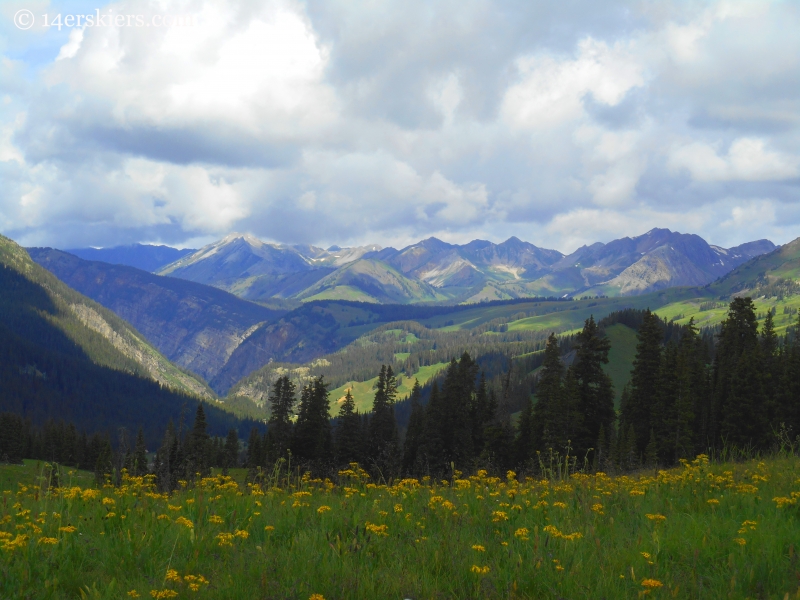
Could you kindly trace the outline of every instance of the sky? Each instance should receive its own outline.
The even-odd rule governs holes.
[[[800,4],[794,0],[493,1],[489,0],[310,0],[306,1],[126,0],[118,2],[3,0],[0,4],[0,232],[26,246],[95,247],[143,242],[195,248],[238,230],[278,243],[403,246],[431,236],[459,244],[478,238],[500,242],[513,235],[538,246],[569,252],[584,244],[643,234],[655,226],[698,235],[724,248],[764,237],[783,244],[800,236]]]

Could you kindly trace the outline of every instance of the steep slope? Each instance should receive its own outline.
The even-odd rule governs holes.
[[[709,290],[716,295],[729,294],[741,294],[745,292],[754,292],[771,286],[777,290],[781,288],[793,289],[800,286],[800,237],[768,253],[758,256],[739,266],[709,286]],[[793,293],[800,293],[799,289]]]
[[[112,264],[125,265],[151,272],[155,271],[183,257],[197,251],[193,249],[178,249],[162,245],[152,245],[135,244],[108,248],[90,248],[68,249],[64,251],[86,260],[100,261]]]
[[[140,333],[112,312],[67,286],[48,271],[35,263],[25,250],[8,238],[0,236],[0,262],[8,272],[27,279],[44,290],[50,306],[54,307],[48,318],[69,337],[75,335],[74,342],[81,345],[80,340],[87,336],[87,330],[94,333],[85,339],[94,340],[84,349],[89,359],[102,366],[119,369],[149,378],[173,389],[207,398],[214,397],[207,386],[197,377],[178,368],[151,346]]]
[[[266,243],[248,234],[233,233],[219,241],[204,247],[192,254],[162,268],[159,273],[218,287],[245,299],[290,298],[298,295],[338,268],[380,250],[376,245],[344,249],[335,246],[328,250],[308,245],[287,245]]]
[[[175,278],[155,275],[132,267],[112,265],[103,262],[86,261],[67,253],[47,248],[32,248],[27,250],[34,261],[51,272],[67,285],[108,308],[130,323],[170,360],[209,381],[217,374],[234,350],[257,324],[276,319],[287,312],[269,309],[241,299],[217,288]]]
[[[338,299],[400,304],[441,299],[432,287],[425,282],[407,278],[396,270],[384,262],[372,259],[360,259],[334,271],[301,293],[298,297],[302,299]]]
[[[749,259],[755,254],[774,249],[774,244],[766,240],[745,244],[728,250],[710,245],[697,235],[682,234],[665,229],[653,229],[644,235],[581,248],[554,265],[555,272],[579,270],[586,284],[585,288],[577,293],[616,295],[641,294],[669,287],[705,285],[713,281]]]
[[[549,271],[549,267],[564,256],[559,252],[540,248],[513,237],[500,244],[482,240],[475,240],[465,245],[453,245],[434,238],[429,238],[387,256],[382,253],[383,259],[405,275],[424,281],[437,288],[480,288],[489,281],[530,280]]]
[[[158,443],[168,419],[178,420],[190,416],[202,396],[210,400],[210,393],[202,383],[179,370],[140,338],[138,333],[111,312],[68,287],[32,261],[23,249],[7,238],[0,236],[0,344],[0,410],[20,413],[38,423],[51,419],[67,419],[83,429],[115,433],[120,426],[132,432],[143,425],[148,444],[152,449]],[[231,414],[223,412],[213,400],[207,408],[208,421],[213,435],[224,435],[229,428],[238,428],[244,424]]]

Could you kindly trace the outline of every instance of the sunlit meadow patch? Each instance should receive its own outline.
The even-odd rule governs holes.
[[[386,484],[373,481],[357,464],[340,473],[336,481],[301,475],[267,483],[258,480],[242,485],[231,477],[217,476],[187,483],[171,497],[158,492],[152,478],[124,477],[120,487],[85,488],[70,485],[66,474],[61,488],[25,485],[3,491],[0,512],[0,597],[196,598],[320,598],[437,597],[490,598],[625,597],[732,598],[797,596],[800,578],[798,504],[800,496],[800,461],[791,456],[750,463],[715,465],[703,456],[676,469],[621,476],[577,473],[558,479],[529,479],[512,472],[497,478],[484,471],[443,481],[404,479]]]

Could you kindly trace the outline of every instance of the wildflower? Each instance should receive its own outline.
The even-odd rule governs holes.
[[[473,573],[484,575],[488,574],[490,570],[490,569],[489,565],[481,567],[477,565],[473,565],[470,570]]]
[[[164,514],[160,514],[159,516],[158,514],[157,520],[169,520],[170,518],[168,515]]]
[[[115,500],[112,498],[108,497],[104,497],[102,500],[102,504],[105,506],[112,506],[115,504]]]
[[[561,508],[563,509],[567,508],[567,504],[563,502],[554,502],[553,505],[555,507]]]
[[[603,506],[603,505],[599,503],[595,503],[591,508],[591,510],[599,515],[604,515]]]
[[[232,546],[233,534],[227,533],[219,533],[215,538],[217,541],[219,546],[223,547],[226,546]]]
[[[323,514],[331,510],[330,506],[322,505],[317,510],[318,514]]]
[[[140,595],[135,589],[127,592],[127,596],[131,597],[132,598],[138,598],[141,596]]]
[[[266,531],[273,531],[275,529],[274,526],[270,525],[266,525],[264,529]]]
[[[403,512],[403,508],[401,504],[395,504],[394,507],[394,512],[397,513],[401,513]]]
[[[320,594],[312,594],[309,598],[309,600],[325,600],[324,596]]]
[[[645,492],[641,490],[637,489],[633,489],[629,491],[629,496],[644,496]]]
[[[523,527],[524,528],[518,528],[515,532],[514,536],[523,540],[523,541],[528,539],[529,531],[528,529]]]
[[[494,511],[492,514],[492,521],[494,522],[507,521],[508,519],[508,514],[502,511]]]
[[[174,581],[180,583],[182,580],[180,576],[177,571],[173,569],[169,569],[166,574],[165,579],[167,581]]]
[[[655,522],[662,522],[666,520],[666,516],[659,514],[648,514],[650,513],[646,514],[647,519],[648,519]]]
[[[210,523],[219,524],[221,524],[225,521],[220,516],[216,515],[211,515],[208,519]]]
[[[485,547],[477,544],[472,546],[472,549],[481,552],[485,552]]]
[[[174,598],[178,596],[178,594],[176,591],[169,589],[165,589],[161,590],[151,590],[150,593],[151,597],[157,600],[165,599],[170,598]]]
[[[78,530],[77,529],[76,527],[69,525],[71,526],[66,526],[58,528],[60,532],[69,533],[73,533]]]
[[[247,539],[249,537],[249,533],[247,531],[243,530],[238,530],[237,529],[233,536],[243,539]]]
[[[712,498],[712,499],[707,500],[707,503],[713,507],[718,506],[719,504],[719,500],[717,499]]]
[[[741,546],[742,546],[746,545],[747,541],[743,538],[735,538],[733,541],[737,544]]]
[[[40,544],[54,545],[58,543],[58,539],[57,538],[47,537],[43,537],[38,540],[39,545]]]
[[[656,588],[663,587],[663,583],[658,580],[646,578],[640,581],[641,585],[650,589]]]
[[[365,528],[372,533],[379,536],[388,536],[388,529],[387,525],[383,524],[379,525],[366,522]]]
[[[190,529],[194,528],[192,521],[182,516],[175,520],[175,524],[179,524],[184,526]]]

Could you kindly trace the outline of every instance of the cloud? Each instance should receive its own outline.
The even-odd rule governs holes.
[[[684,169],[689,171],[695,180],[707,182],[739,180],[746,181],[765,181],[791,179],[800,176],[800,157],[768,150],[764,139],[753,138],[739,138],[732,143],[726,155],[720,156],[712,145],[701,142],[695,142],[675,148],[670,154],[669,163],[671,168],[677,171]]]
[[[713,243],[733,245],[761,236],[781,243],[794,238],[800,219],[800,110],[795,99],[800,85],[800,12],[793,3],[767,0],[651,3],[629,0],[559,3],[406,0],[367,4],[333,0],[214,1],[210,0],[121,0],[98,8],[119,13],[192,15],[194,26],[158,28],[112,27],[22,32],[3,22],[0,33],[0,231],[26,242],[59,246],[99,245],[146,240],[179,244],[243,230],[283,242],[406,244],[431,235],[462,242],[476,237],[500,240],[512,235],[568,252],[577,244],[641,233],[654,226],[701,234]],[[77,0],[62,0],[61,12],[79,12]]]

